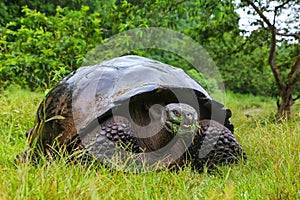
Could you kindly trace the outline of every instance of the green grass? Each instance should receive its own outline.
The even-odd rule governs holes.
[[[236,129],[235,135],[243,146],[247,153],[248,159],[246,163],[233,166],[221,167],[218,173],[196,173],[187,168],[178,172],[166,171],[136,174],[113,171],[103,167],[94,168],[68,164],[62,159],[51,162],[43,162],[35,166],[29,165],[14,165],[15,156],[27,148],[24,134],[27,129],[33,126],[36,109],[43,95],[39,93],[35,93],[12,88],[0,93],[0,199],[300,199],[299,175],[300,157],[300,103],[294,106],[294,115],[292,120],[288,122],[276,122],[273,117],[276,107],[274,99],[247,95],[239,95],[228,93],[226,97],[226,106],[232,109],[233,113],[232,121],[235,125]]]

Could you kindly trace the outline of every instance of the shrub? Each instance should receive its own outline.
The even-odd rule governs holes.
[[[33,89],[43,85],[48,87],[51,81],[54,83],[63,76],[71,71],[80,67],[85,54],[88,50],[92,48],[98,43],[102,41],[102,32],[100,24],[101,20],[98,13],[89,13],[89,7],[83,7],[78,11],[71,10],[64,8],[57,7],[55,15],[47,17],[45,14],[24,7],[23,10],[25,16],[19,19],[18,28],[15,30],[17,23],[13,22],[7,24],[0,32],[0,85],[4,87],[12,83],[23,86],[26,85]]]

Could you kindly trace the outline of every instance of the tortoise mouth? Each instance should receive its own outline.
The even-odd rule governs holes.
[[[163,117],[161,121],[161,122],[164,128],[170,132],[174,133],[172,134],[176,134],[180,133],[179,134],[193,131],[195,126],[195,124],[193,123],[185,124],[187,123],[171,121],[167,120],[163,120]]]
[[[177,131],[180,125],[180,123],[174,123],[170,121],[163,121],[162,119],[162,123],[165,128],[170,132],[174,132],[176,129]]]
[[[182,126],[187,129],[188,129],[192,128],[192,124],[183,124]]]

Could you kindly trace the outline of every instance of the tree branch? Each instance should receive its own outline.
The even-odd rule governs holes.
[[[297,82],[300,78],[300,54],[299,54],[296,61],[291,70],[289,74],[288,75],[288,83],[293,87]]]
[[[293,98],[293,100],[294,102],[299,99],[300,99],[300,95],[299,95],[295,98]]]
[[[275,29],[274,25],[272,25],[270,21],[268,19],[263,13],[254,3],[252,0],[243,0],[245,1],[254,9],[263,20],[268,26],[270,30],[274,30]]]
[[[275,27],[267,18],[260,9],[256,6],[252,0],[243,0],[245,1],[253,8],[268,26],[272,36],[271,39],[271,44],[268,62],[271,67],[278,89],[281,91],[284,86],[283,85],[281,82],[280,74],[277,66],[275,62],[276,52],[276,33],[277,31]],[[275,16],[274,14],[274,18],[275,20]]]
[[[284,6],[290,2],[290,0],[288,0],[284,2],[280,5],[276,6],[274,12],[275,10],[276,15],[277,14],[277,10],[284,7]]]
[[[275,25],[276,19],[275,21],[277,14],[278,10],[282,8],[291,1],[289,0],[286,1],[280,5],[275,7],[274,12],[273,25]]]
[[[271,69],[273,73],[275,80],[279,90],[281,90],[283,87],[283,85],[282,85],[279,71],[275,62],[276,52],[276,36],[275,32],[271,31],[272,36],[271,39],[271,44],[269,56],[268,62],[271,67]]]
[[[274,12],[274,17],[273,26],[275,23],[275,16],[277,16],[277,14],[278,10],[282,8],[292,0],[288,0],[282,3],[282,4],[275,7]],[[298,34],[289,34],[276,32],[277,35],[288,37],[294,37],[296,39],[300,40],[300,35]]]
[[[296,39],[300,40],[300,34],[289,34],[276,32],[277,35],[288,37],[294,37]]]

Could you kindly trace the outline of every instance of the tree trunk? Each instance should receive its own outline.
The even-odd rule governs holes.
[[[285,85],[281,84],[281,88],[279,84],[278,87],[278,88],[280,91],[281,98],[281,102],[278,102],[277,104],[278,108],[278,112],[277,114],[279,118],[285,118],[290,119],[291,117],[291,108],[295,101],[300,98],[300,96],[298,93],[298,97],[297,97],[293,99],[292,96],[294,88],[299,80],[300,80],[300,54],[299,54],[295,63],[291,69],[290,73],[288,75],[288,80],[286,84]]]
[[[292,88],[288,85],[281,90],[283,91],[280,91],[281,95],[281,101],[277,103],[278,109],[277,115],[279,119],[290,119],[291,117],[291,108],[294,103],[294,101],[292,97]]]

